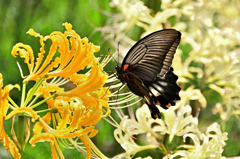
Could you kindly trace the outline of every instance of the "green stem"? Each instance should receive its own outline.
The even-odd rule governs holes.
[[[41,77],[37,82],[36,84],[35,82],[35,84],[29,92],[27,97],[25,101],[23,106],[26,107],[27,105],[34,95],[34,94],[40,86],[44,80],[45,78],[45,76]]]
[[[58,111],[58,109],[56,108],[52,108],[48,109],[39,111],[36,111],[37,114],[50,112],[53,113],[57,113]]]
[[[29,108],[33,109],[38,106],[44,103],[48,100],[57,96],[56,92],[55,94],[54,94],[43,100],[30,107]]]
[[[19,108],[17,104],[13,101],[11,97],[8,96],[7,98],[10,103],[16,108]],[[11,107],[10,106],[10,108],[11,108]]]
[[[38,94],[32,101],[28,106],[29,107],[31,107],[39,98],[40,97],[43,95],[42,93],[40,94]]]
[[[23,150],[25,138],[25,122],[26,118],[22,116],[18,116],[18,122],[17,133],[17,137],[19,142],[21,146],[20,151],[21,155],[23,155]]]
[[[160,146],[165,154],[164,155],[168,154],[168,152],[166,148],[162,142],[160,142]]]
[[[23,107],[25,99],[26,89],[26,83],[23,83],[22,92],[21,104],[20,107]]]

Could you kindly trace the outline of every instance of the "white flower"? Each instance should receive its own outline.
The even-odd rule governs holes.
[[[131,159],[135,154],[141,151],[148,149],[156,149],[158,146],[151,144],[147,144],[142,146],[138,145],[135,141],[137,139],[133,139],[132,136],[132,135],[145,133],[144,129],[141,129],[141,126],[137,123],[129,119],[125,118],[126,119],[123,119],[119,128],[114,131],[114,134],[115,138],[126,152],[126,153],[121,154],[114,157],[115,158],[119,159],[120,158],[127,158]],[[127,134],[123,134],[122,129],[124,129]],[[129,127],[129,129],[126,128]],[[136,130],[136,131],[134,130],[135,128]],[[134,127],[137,126],[139,127]]]
[[[199,159],[207,159],[205,158],[212,159],[220,159],[222,156],[223,148],[226,144],[225,142],[227,139],[227,133],[222,133],[220,129],[220,126],[216,123],[215,123],[210,126],[209,126],[206,131],[204,135],[203,132],[200,136],[190,133],[183,136],[184,142],[185,142],[187,137],[191,138],[194,144],[195,145],[182,145],[181,147],[188,149],[186,150],[180,150],[178,151],[174,154],[168,154],[168,155],[163,158],[165,159],[172,159],[176,157],[179,158],[179,156],[180,156],[185,159],[192,159],[190,158]]]
[[[151,159],[153,158],[149,156],[147,157],[143,157],[145,158],[140,157],[134,158],[137,159]]]

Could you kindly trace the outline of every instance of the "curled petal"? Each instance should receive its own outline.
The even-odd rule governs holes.
[[[66,105],[64,110],[63,113],[63,117],[59,122],[59,127],[57,129],[59,134],[60,133],[65,134],[69,133],[74,130],[75,130],[76,126],[77,127],[81,120],[82,113],[80,107],[81,109],[81,102],[77,102],[72,104],[73,108],[73,113],[72,118],[70,123],[68,119],[64,119],[66,118],[64,117],[69,118],[70,114],[68,113],[70,113],[69,108],[67,108],[68,106]],[[66,129],[62,129],[67,125],[64,124],[70,124]],[[65,112],[67,113],[64,113]],[[67,115],[64,115],[65,114]]]
[[[31,141],[29,141],[32,147],[35,147],[36,146],[35,143],[38,142],[48,141],[54,143],[54,136],[50,134],[46,133],[41,133],[43,134],[36,135],[29,140]]]
[[[63,131],[59,131],[54,129],[49,126],[40,118],[39,117],[39,121],[42,125],[45,131],[46,132],[53,135],[54,137],[59,138],[73,138],[90,132],[94,129],[94,126],[88,127],[87,127],[84,129],[80,128],[79,127],[77,131],[71,132],[70,131],[71,129],[70,128]]]
[[[9,94],[10,90],[14,89],[12,88],[18,88],[16,89],[20,90],[20,86],[16,84],[14,85],[8,84],[10,85],[5,86],[3,90],[3,92],[5,93],[1,94],[3,99],[6,99]],[[9,105],[7,104],[7,100],[5,100],[2,102],[6,104],[4,104],[5,106],[3,108],[3,112],[2,113],[4,117],[5,117],[9,108]]]
[[[108,110],[104,111],[107,113],[103,114],[103,117],[108,117],[106,116],[110,115],[111,111],[109,106],[107,102],[108,101],[100,100],[103,107],[104,107]]]
[[[64,102],[60,103],[63,105],[63,112],[61,114],[62,118],[60,119],[58,123],[57,130],[64,130],[62,129],[66,128],[67,124],[71,123],[70,122],[71,111],[69,110],[67,102],[62,101]]]
[[[102,72],[102,69],[100,65],[96,63],[94,63],[92,67],[91,73],[90,74],[87,80],[81,84],[77,87],[73,89],[72,90],[67,92],[59,93],[59,95],[66,96],[81,96],[89,92],[97,91],[102,85],[106,83],[107,77],[107,75],[106,74]]]
[[[98,132],[98,130],[94,129],[93,129],[90,134],[89,137],[91,138],[95,136]]]
[[[102,112],[99,112],[99,113],[95,115],[94,113],[90,113],[92,114],[87,117],[83,118],[79,124],[81,126],[86,126],[93,125],[100,121],[102,117]]]
[[[34,58],[33,51],[31,47],[31,46],[23,44],[24,43],[18,43],[15,45],[14,46],[11,53],[13,57],[15,57],[19,54],[20,57],[25,59],[24,61],[27,65],[30,73],[31,72],[32,72],[34,65]]]
[[[29,142],[33,148],[34,147],[36,146],[35,143],[40,142],[49,141],[50,143],[52,154],[53,157],[56,156],[54,157],[58,156],[56,151],[57,148],[58,153],[60,157],[60,158],[64,158],[64,157],[60,148],[58,145],[58,144],[55,138],[52,134],[47,133],[41,133],[43,134],[34,135],[30,140]],[[56,146],[56,149],[55,148]]]

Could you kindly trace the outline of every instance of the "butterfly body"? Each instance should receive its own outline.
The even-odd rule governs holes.
[[[159,105],[165,109],[166,109],[172,105],[175,105],[175,101],[180,99],[179,95],[180,87],[176,83],[178,77],[173,73],[173,69],[171,66],[172,60],[181,38],[181,33],[175,30],[171,29],[166,29],[155,32],[143,38],[136,43],[129,51],[124,59],[121,67],[117,66],[115,68],[117,72],[118,79],[120,79],[122,83],[127,85],[130,91],[139,96],[143,98],[145,102],[148,106],[150,110],[152,118],[161,118],[161,115],[156,105]]]

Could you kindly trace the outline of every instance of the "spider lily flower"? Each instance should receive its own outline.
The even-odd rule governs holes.
[[[179,157],[179,156],[187,158],[221,158],[224,146],[226,145],[225,141],[227,140],[227,133],[221,133],[220,127],[216,122],[208,127],[205,133],[201,133],[196,125],[192,126],[194,124],[188,124],[179,127],[179,133],[176,135],[184,140],[182,141],[186,142],[186,138],[188,137],[193,140],[194,145],[180,145],[179,147],[186,149],[184,150],[172,150],[166,149],[164,145],[158,142],[164,134],[170,134],[170,138],[171,138],[170,124],[168,120],[164,120],[160,119],[155,120],[151,119],[150,113],[147,113],[148,108],[145,104],[144,106],[138,109],[136,113],[137,117],[137,121],[135,121],[126,117],[121,123],[121,127],[128,133],[123,136],[121,129],[116,129],[114,133],[116,139],[121,145],[126,152],[115,156],[114,158],[131,158],[137,153],[144,150],[149,149],[154,149],[161,148],[164,155],[165,153],[164,159],[173,159]],[[131,135],[145,135],[148,143],[144,145],[143,144],[139,145],[131,137]],[[183,112],[189,111],[190,107],[188,106],[182,106],[179,110],[175,123],[179,123],[179,121],[184,120],[178,117],[181,117]],[[172,113],[173,109],[167,112]],[[186,119],[188,119],[189,115],[186,115]],[[185,124],[185,121],[181,122]],[[142,136],[141,139],[145,139]],[[172,139],[169,139],[170,143]],[[164,115],[167,116],[167,113]],[[171,120],[174,122],[174,119]],[[168,116],[172,116],[171,114]]]
[[[186,133],[183,137],[185,143],[187,137],[188,137],[193,140],[194,145],[185,145],[179,146],[184,148],[187,150],[180,150],[178,151],[174,154],[165,156],[164,159],[172,159],[180,156],[186,158],[192,158],[194,155],[194,158],[198,159],[207,158],[222,158],[223,147],[226,145],[227,135],[229,134],[225,133],[222,133],[220,129],[220,126],[216,123],[214,123],[208,127],[205,133],[201,133],[199,136],[195,134],[191,133],[187,134]]]
[[[138,159],[151,159],[153,158],[149,156],[147,157],[143,157],[145,158],[139,157],[135,158]]]
[[[144,105],[136,110],[136,118],[128,118],[126,115],[122,120],[119,128],[117,128],[114,132],[115,139],[120,143],[122,147],[126,152],[122,154],[115,156],[115,158],[130,158],[139,152],[148,149],[156,149],[158,148],[162,150],[163,154],[167,155],[171,150],[167,150],[162,142],[164,136],[167,137],[168,135],[168,140],[170,143],[173,142],[174,137],[182,137],[187,134],[192,133],[197,135],[202,134],[198,128],[198,121],[197,117],[193,117],[191,114],[192,110],[188,104],[189,100],[197,100],[202,107],[206,107],[206,101],[204,97],[199,90],[191,88],[187,89],[188,90],[180,92],[181,100],[175,104],[177,105],[171,107],[166,110],[160,107],[159,108],[163,115],[164,119],[152,119],[147,105]],[[143,144],[139,145],[131,136],[139,136],[146,141],[145,145]],[[122,133],[124,129],[125,134]]]
[[[21,43],[16,44],[12,50],[12,54],[15,58],[18,54],[22,58],[24,58],[24,62],[27,66],[29,74],[25,75],[21,72],[23,78],[22,99],[20,106],[13,102],[9,96],[9,104],[7,100],[9,90],[4,91],[1,95],[1,134],[3,134],[1,140],[6,149],[11,151],[14,157],[20,158],[25,145],[28,140],[32,147],[36,146],[36,143],[46,141],[50,143],[53,158],[64,158],[58,143],[62,140],[70,142],[66,145],[62,145],[68,148],[74,148],[86,154],[86,158],[90,158],[94,156],[101,158],[107,158],[97,148],[91,140],[98,132],[94,125],[102,119],[110,114],[110,109],[108,103],[109,90],[102,86],[106,83],[108,76],[103,70],[102,66],[98,59],[93,54],[99,51],[100,47],[93,44],[86,38],[81,38],[72,28],[71,23],[64,23],[66,30],[64,33],[56,31],[45,37],[31,29],[27,33],[33,36],[38,37],[41,47],[37,58],[35,58],[31,46]],[[17,147],[13,145],[8,137],[7,137],[2,124],[4,119],[15,118],[18,114],[19,120],[22,125],[18,125],[20,132],[17,133],[18,139],[14,140]],[[23,117],[29,119],[34,123],[33,132],[33,136],[30,137],[30,124],[24,123]],[[35,85],[26,93],[26,86],[29,81],[36,81]],[[52,42],[48,52],[45,51],[45,43],[48,39]],[[26,125],[26,136],[18,134],[24,134],[23,125]],[[44,103],[47,103],[47,110],[40,105]],[[9,109],[10,104],[12,111],[8,114],[6,114]],[[78,73],[84,69],[88,71],[85,73]],[[103,59],[104,63],[110,59]],[[38,107],[42,110],[34,110]],[[10,142],[9,146],[5,145]],[[13,127],[11,132],[14,132]],[[39,99],[42,99],[39,103]]]

